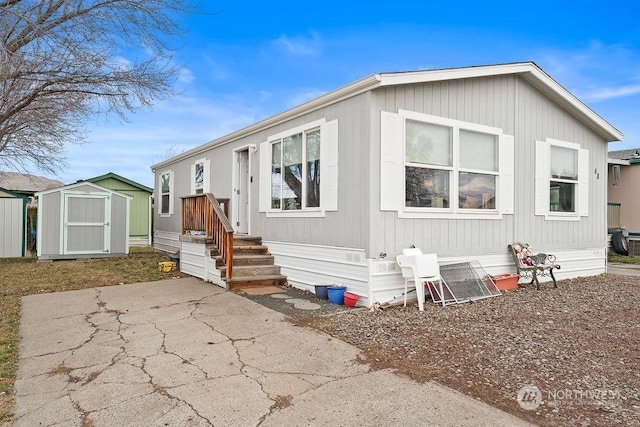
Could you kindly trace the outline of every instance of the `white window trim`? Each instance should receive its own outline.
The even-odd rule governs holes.
[[[426,219],[430,218],[445,219],[488,219],[497,220],[502,219],[504,214],[513,214],[514,141],[513,136],[505,134],[500,128],[400,109],[397,114],[382,111],[381,123],[382,143],[381,206],[381,210],[392,210],[397,212],[399,218]],[[450,208],[437,208],[405,207],[405,155],[406,145],[405,124],[408,119],[450,127],[454,129],[453,135],[454,165],[457,164],[459,145],[459,133],[461,129],[496,135],[498,139],[499,161],[499,170],[497,174],[496,190],[497,202],[496,209],[491,210],[475,209],[462,209],[452,202]],[[458,183],[457,173],[452,173],[451,187],[457,189]],[[456,172],[461,168],[453,165],[452,170]],[[395,167],[388,163],[396,163]]]
[[[535,215],[540,216],[544,216],[546,221],[580,221],[581,217],[587,217],[589,206],[589,154],[588,150],[581,148],[581,144],[550,138],[545,138],[545,141],[536,141],[535,166]],[[575,150],[578,154],[578,177],[576,191],[575,212],[554,212],[550,211],[550,147],[553,145]]]
[[[312,218],[325,217],[327,211],[337,211],[338,159],[338,120],[327,121],[323,118],[275,134],[268,137],[267,141],[260,144],[260,212],[265,212],[267,217],[307,217]],[[320,207],[316,207],[287,211],[271,208],[271,196],[272,192],[271,179],[271,165],[272,145],[286,137],[311,130],[319,127],[321,136],[320,149],[320,195]]]
[[[199,187],[196,187],[195,178],[195,168],[197,164],[203,164],[203,185],[202,187],[203,193],[210,193],[210,160],[204,158],[200,158],[202,159],[195,160],[190,169],[191,175],[191,194],[193,195],[197,194],[196,191]]]
[[[174,174],[173,170],[165,170],[159,174],[158,182],[159,194],[159,207],[160,217],[170,217],[174,212],[174,199],[175,195],[174,186]],[[162,177],[167,174],[171,175],[170,176],[169,195],[169,213],[162,213],[162,202],[163,198],[162,187]]]

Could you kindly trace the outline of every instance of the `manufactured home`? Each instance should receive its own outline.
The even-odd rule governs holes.
[[[515,271],[507,246],[514,241],[527,242],[535,249],[554,253],[562,266],[559,279],[606,272],[606,180],[608,142],[622,140],[623,134],[555,81],[533,62],[461,68],[374,74],[288,110],[152,166],[155,176],[154,247],[169,252],[179,251],[182,270],[227,288],[255,283],[278,283],[286,279],[291,285],[310,290],[316,285],[341,284],[360,296],[359,305],[389,302],[401,297],[405,285],[394,257],[412,245],[439,256],[440,261],[476,260],[490,275]],[[273,259],[263,273],[245,266],[256,251]]]

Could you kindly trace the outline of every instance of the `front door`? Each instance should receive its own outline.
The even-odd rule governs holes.
[[[235,231],[240,234],[247,234],[249,230],[249,151],[247,149],[236,152],[236,172],[234,181],[234,194],[235,198],[233,207],[235,222]]]
[[[62,249],[62,254],[102,254],[110,252],[110,196],[106,194],[89,195],[85,194],[64,194]]]

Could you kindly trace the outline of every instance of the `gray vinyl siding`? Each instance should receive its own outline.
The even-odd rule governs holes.
[[[261,236],[265,240],[356,248],[365,248],[368,244],[368,205],[368,165],[370,133],[369,124],[369,94],[365,93],[345,100],[235,141],[179,161],[156,171],[155,186],[156,194],[160,194],[159,175],[171,169],[174,173],[174,214],[169,217],[162,217],[156,208],[153,227],[157,230],[180,232],[180,198],[191,193],[191,166],[197,159],[208,158],[211,162],[211,193],[218,198],[232,198],[234,150],[252,144],[260,145],[271,136],[323,118],[327,121],[338,119],[339,170],[338,212],[327,211],[325,218],[281,218],[267,217],[265,213],[258,212],[260,184],[259,151],[249,150],[251,183],[250,188],[250,234]],[[233,205],[229,217],[233,217]]]
[[[513,237],[516,240],[535,242],[535,247],[573,249],[601,247],[605,246],[606,230],[606,182],[607,144],[595,133],[566,111],[551,101],[529,84],[520,80],[518,86],[517,99],[516,164],[515,187],[520,194],[515,199],[515,219]],[[536,140],[545,140],[546,137],[580,144],[581,148],[589,150],[589,217],[581,217],[579,221],[545,221],[544,217],[534,215],[535,208],[533,195],[535,170],[534,165]],[[599,178],[594,172],[596,168],[599,173]],[[530,198],[522,196],[530,194]]]
[[[443,256],[468,256],[505,253],[507,244],[519,240],[529,242],[537,248],[577,248],[600,247],[603,242],[605,219],[605,178],[603,173],[598,181],[592,174],[590,184],[590,214],[579,221],[545,221],[544,217],[534,216],[535,141],[551,138],[578,143],[590,152],[590,170],[606,171],[606,143],[575,118],[519,77],[510,75],[431,83],[386,87],[373,92],[371,113],[372,131],[370,166],[370,229],[371,243],[368,249],[369,256],[384,252],[392,256],[413,244],[427,252],[435,252]],[[501,128],[504,132],[515,136],[515,196],[514,215],[504,215],[500,220],[446,219],[399,219],[396,212],[380,210],[380,111],[396,112],[402,109]]]
[[[340,102],[264,132],[259,142],[264,142],[271,135],[323,118],[329,121],[338,119],[338,144],[339,148],[338,181],[338,211],[328,211],[325,218],[277,218],[267,217],[265,213],[256,214],[259,200],[258,186],[255,178],[252,189],[252,214],[251,219],[252,230],[256,230],[266,240],[318,245],[358,248],[365,248],[368,244],[368,229],[366,225],[369,217],[368,206],[367,180],[368,172],[366,168],[369,154],[369,122],[368,94],[363,94]],[[251,164],[253,177],[259,176],[259,165],[257,160]]]
[[[158,201],[156,197],[155,230],[180,233],[180,197],[189,195],[191,190],[191,166],[196,160],[204,158],[211,160],[211,192],[218,198],[231,198],[234,150],[252,144],[258,147],[272,135],[321,119],[338,121],[339,168],[338,173],[338,210],[320,218],[269,217],[264,213],[258,212],[260,184],[260,151],[250,151],[250,233],[269,241],[364,249],[367,257],[376,257],[382,252],[394,257],[404,248],[414,244],[426,252],[435,252],[444,257],[450,257],[505,254],[507,245],[515,241],[526,241],[540,249],[579,249],[603,247],[606,223],[606,142],[588,127],[518,75],[501,75],[488,77],[382,87],[338,102],[236,140],[164,166],[156,171],[155,192],[160,195],[158,177],[170,169],[174,174],[174,214],[169,217],[160,217]],[[501,219],[426,219],[398,218],[397,212],[380,210],[381,111],[397,113],[399,108],[406,110],[499,128],[515,139],[514,214],[504,214]],[[589,216],[576,221],[549,221],[535,214],[535,141],[550,138],[576,143],[590,152]],[[593,172],[596,167],[600,173],[600,179]],[[229,216],[233,218],[233,205]]]

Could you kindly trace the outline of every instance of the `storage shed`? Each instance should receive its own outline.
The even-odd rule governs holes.
[[[120,256],[129,254],[129,221],[131,196],[119,193],[88,182],[81,182],[71,185],[37,193],[39,208],[37,250],[39,260],[47,260]]]
[[[0,258],[17,257],[25,256],[26,246],[26,219],[28,198],[24,196],[14,193],[3,188],[0,188]]]
[[[114,173],[110,172],[106,174],[85,180],[114,191],[132,196],[130,211],[129,237],[131,246],[140,246],[151,245],[152,209],[152,203],[153,189],[133,181]]]

